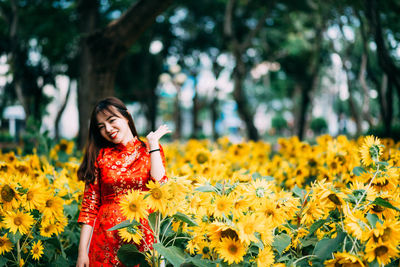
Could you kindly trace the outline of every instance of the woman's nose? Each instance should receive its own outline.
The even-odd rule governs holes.
[[[112,126],[108,124],[105,124],[105,129],[107,133],[108,131],[108,133],[112,131]]]

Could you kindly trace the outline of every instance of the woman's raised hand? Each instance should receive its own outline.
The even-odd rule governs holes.
[[[155,132],[151,131],[146,137],[150,145],[157,145],[158,148],[158,145],[159,139],[163,136],[168,133],[171,133],[171,130],[169,130],[167,125],[163,124],[165,125],[161,125]]]

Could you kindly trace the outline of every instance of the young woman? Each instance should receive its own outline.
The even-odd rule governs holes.
[[[154,132],[148,134],[146,143],[139,139],[132,117],[123,103],[114,96],[100,101],[95,107],[91,115],[88,140],[83,161],[78,170],[78,178],[86,182],[82,205],[78,221],[82,225],[77,263],[76,267],[115,266],[122,266],[117,257],[117,253],[122,243],[117,231],[106,231],[125,220],[120,211],[118,204],[120,199],[132,189],[148,191],[146,184],[151,180],[165,182],[167,178],[165,174],[165,158],[162,148],[159,144],[159,139],[164,135],[170,132],[166,125],[162,125]],[[142,228],[144,236],[138,250],[145,251],[152,248],[153,240],[152,233]],[[145,221],[141,223],[147,224],[149,222]]]

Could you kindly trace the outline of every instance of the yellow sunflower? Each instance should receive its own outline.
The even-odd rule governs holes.
[[[261,267],[262,266],[269,267],[273,265],[275,261],[274,256],[274,254],[270,247],[265,247],[264,249],[260,249],[260,250],[257,257],[257,266]]]
[[[334,259],[325,261],[324,264],[327,267],[346,266],[363,267],[365,266],[361,260],[357,256],[350,254],[347,252],[336,252],[338,253],[334,253]]]
[[[219,218],[223,218],[223,215],[228,216],[233,204],[233,200],[231,196],[227,195],[221,195],[223,196],[217,195],[215,198],[213,205],[214,209],[213,208],[213,213],[214,217]]]
[[[223,260],[229,264],[235,263],[239,263],[243,260],[243,256],[246,254],[246,249],[244,245],[238,240],[227,237],[228,238],[222,238],[220,244],[217,248],[217,252]]]
[[[169,197],[168,191],[166,189],[167,184],[163,185],[161,185],[157,182],[150,181],[147,185],[149,189],[149,194],[146,200],[147,203],[150,208],[160,212],[164,215],[166,214]]]
[[[57,226],[54,224],[46,222],[42,222],[40,230],[40,235],[44,237],[50,237],[54,234],[57,234]]]
[[[134,243],[139,244],[141,243],[142,236],[143,236],[139,229],[138,230],[137,226],[131,226],[120,229],[118,229],[118,234],[124,242],[129,242],[133,241]]]
[[[0,255],[4,255],[3,254],[8,252],[12,250],[12,246],[13,246],[12,242],[8,239],[7,234],[2,235],[4,236],[0,236]]]
[[[24,204],[25,208],[30,211],[31,210],[36,209],[41,210],[46,203],[46,195],[47,195],[44,189],[43,190],[43,185],[39,184],[36,184],[29,188],[29,189],[27,193],[23,196]]]
[[[32,258],[35,260],[39,260],[43,254],[44,252],[43,253],[44,248],[42,244],[41,240],[40,240],[35,243],[34,242],[31,250]]]
[[[0,186],[0,194],[1,194],[0,198],[0,202],[3,206],[3,210],[7,211],[8,210],[12,210],[17,209],[20,203],[20,197],[16,189],[17,184],[16,186],[12,181],[12,183],[8,183],[1,185]]]
[[[63,205],[64,203],[62,198],[48,194],[45,199],[45,204],[43,207],[42,214],[43,212],[44,217],[52,223],[63,216]]]
[[[239,238],[244,244],[249,245],[251,241],[255,242],[259,241],[258,240],[255,235],[256,232],[260,232],[260,226],[258,218],[256,214],[252,214],[250,215],[245,215],[240,218],[238,224],[237,222],[237,226],[239,230],[238,232]]]
[[[34,218],[29,214],[19,211],[15,212],[11,211],[11,212],[6,213],[4,218],[3,220],[5,225],[9,230],[15,234],[18,230],[22,235],[28,233],[31,227],[34,222]]]
[[[380,160],[380,156],[382,155],[383,151],[383,145],[382,147],[380,140],[377,138],[373,138],[375,137],[371,135],[366,137],[365,136],[364,142],[362,146],[359,151],[361,155],[361,159],[362,163],[366,166],[369,166],[375,162]]]
[[[369,262],[371,262],[376,259],[378,261],[379,265],[385,265],[391,262],[391,260],[397,258],[399,253],[398,249],[395,246],[395,245],[389,242],[384,242],[380,241],[377,243],[368,242],[365,249],[365,259]]]
[[[139,222],[139,220],[148,216],[146,201],[143,198],[143,194],[138,190],[132,190],[122,199],[119,205],[121,210],[121,213],[129,220],[135,220]]]

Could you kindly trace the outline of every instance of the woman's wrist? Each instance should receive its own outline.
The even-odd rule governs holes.
[[[149,150],[152,150],[159,149],[159,142],[157,141],[153,142],[149,142]]]

